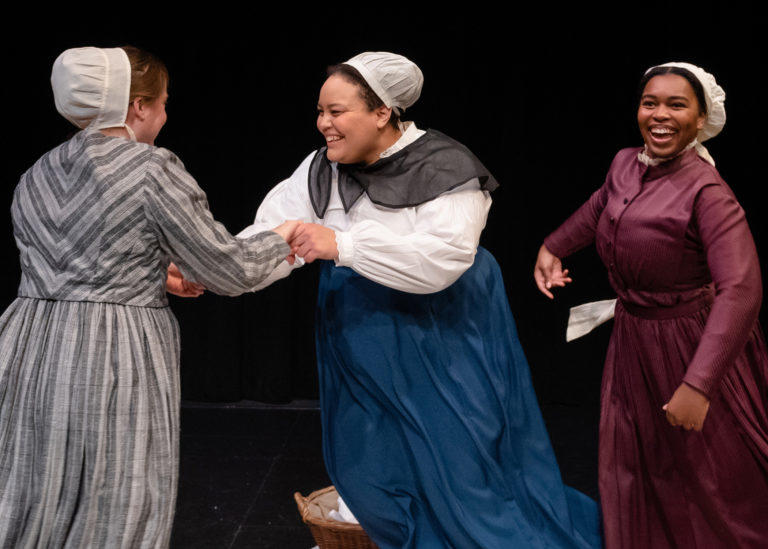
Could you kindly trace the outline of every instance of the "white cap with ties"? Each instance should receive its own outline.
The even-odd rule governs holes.
[[[134,141],[135,139],[132,129],[126,124],[126,120],[130,97],[131,67],[127,54],[122,48],[79,47],[66,50],[58,56],[53,65],[51,76],[51,82],[57,111],[76,126],[82,129],[86,128],[99,129],[114,127],[124,127]]]

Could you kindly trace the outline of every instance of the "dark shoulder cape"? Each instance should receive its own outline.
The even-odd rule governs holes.
[[[373,203],[390,208],[402,208],[418,206],[477,177],[483,190],[492,191],[498,187],[498,182],[469,149],[460,143],[435,130],[427,130],[425,134],[399,151],[368,166],[338,164],[339,190],[345,213],[351,208],[364,191]],[[310,165],[308,186],[311,202],[317,216],[323,218],[330,199],[332,180],[332,166],[326,155],[327,148],[323,147],[317,152]]]

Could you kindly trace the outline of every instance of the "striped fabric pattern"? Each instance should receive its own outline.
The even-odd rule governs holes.
[[[175,503],[178,465],[179,339],[177,322],[167,305],[164,284],[168,261],[175,261],[185,275],[219,294],[236,295],[255,287],[290,251],[286,243],[277,234],[267,231],[239,241],[210,215],[204,193],[171,151],[86,130],[42,157],[21,179],[14,196],[12,213],[22,269],[19,296],[0,317],[0,547],[167,547]]]

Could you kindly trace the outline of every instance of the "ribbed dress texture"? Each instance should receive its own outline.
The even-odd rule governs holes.
[[[606,548],[768,548],[768,356],[758,317],[762,294],[759,260],[743,210],[715,168],[697,156],[693,149],[674,159],[650,168],[637,160],[638,149],[625,149],[616,154],[605,184],[544,243],[556,256],[563,258],[594,241],[618,296],[614,327],[607,354],[602,383],[599,462],[599,482]],[[662,408],[683,381],[710,397],[710,408],[701,433],[669,425]]]
[[[13,197],[12,216],[22,271],[18,297],[0,317],[0,547],[167,547],[174,513],[178,470],[179,328],[166,300],[165,283],[167,264],[173,260],[187,277],[220,294],[237,295],[254,287],[290,253],[287,244],[276,233],[264,232],[240,241],[212,218],[203,192],[171,151],[85,130],[39,159],[22,177]]]

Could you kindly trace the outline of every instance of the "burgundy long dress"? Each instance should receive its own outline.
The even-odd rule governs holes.
[[[601,395],[599,483],[607,548],[717,548],[768,547],[768,359],[765,342],[757,319],[762,298],[760,271],[755,246],[742,208],[715,168],[697,156],[694,149],[652,168],[637,160],[638,148],[619,151],[603,186],[575,213],[544,241],[548,249],[561,259],[594,241],[618,296],[614,327],[606,358]],[[683,381],[707,394],[712,402],[701,433],[669,426],[662,408]]]

